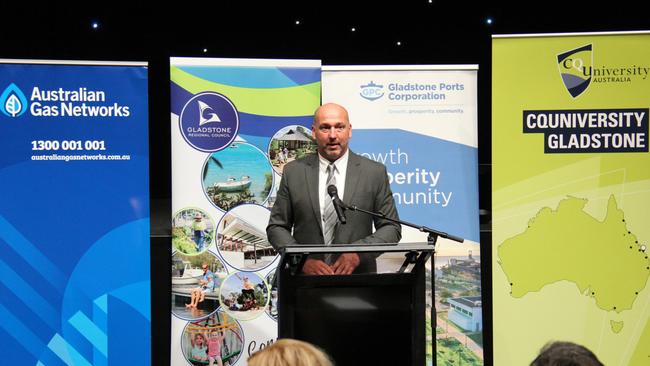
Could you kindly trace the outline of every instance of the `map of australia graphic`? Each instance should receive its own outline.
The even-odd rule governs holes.
[[[505,240],[498,248],[498,261],[510,283],[510,295],[515,298],[520,298],[531,292],[541,291],[545,286],[560,281],[568,281],[575,284],[580,294],[594,298],[597,307],[605,311],[618,313],[631,309],[640,292],[646,285],[650,272],[650,264],[646,244],[641,242],[626,224],[624,213],[618,206],[613,194],[608,200],[606,216],[601,222],[583,210],[588,200],[574,197],[569,197],[560,201],[556,209],[544,207],[529,221],[526,229],[520,234]],[[617,333],[623,327],[622,323],[612,324],[612,330]]]

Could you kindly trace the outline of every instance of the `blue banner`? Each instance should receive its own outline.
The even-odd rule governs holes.
[[[0,256],[0,343],[3,349],[2,363],[9,365],[99,365],[150,364],[150,295],[147,72],[146,64],[128,65],[17,63],[0,63]]]

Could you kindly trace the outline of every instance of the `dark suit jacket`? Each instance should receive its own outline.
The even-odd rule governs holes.
[[[270,242],[276,250],[288,244],[324,244],[318,193],[319,159],[316,153],[289,163],[284,166],[283,175],[267,228],[267,235]],[[380,212],[391,218],[398,218],[397,212],[384,165],[355,154],[349,151],[349,155],[343,202],[369,211]],[[375,243],[397,243],[401,237],[401,226],[384,219],[374,218],[364,213],[356,211],[346,211],[347,224],[336,227],[334,244]],[[360,254],[361,262],[355,273],[376,271],[375,259],[380,253]],[[376,231],[372,232],[373,221]]]

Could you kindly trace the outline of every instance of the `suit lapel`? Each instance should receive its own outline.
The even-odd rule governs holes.
[[[319,172],[319,163],[318,156],[319,155],[315,154],[310,156],[307,161],[307,167],[305,171],[306,176],[305,180],[307,184],[306,188],[308,192],[312,206],[315,219],[322,231],[321,220],[320,207],[318,193],[318,188],[319,180],[318,182]]]
[[[344,203],[350,204],[352,202],[357,189],[358,184],[361,173],[360,164],[361,166],[361,159],[355,154],[350,151],[349,152],[348,164],[347,168],[345,184],[345,189],[344,194],[342,199]]]

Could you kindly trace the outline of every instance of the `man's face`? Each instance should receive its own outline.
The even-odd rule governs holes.
[[[352,135],[352,127],[349,121],[348,115],[345,109],[335,104],[329,104],[321,107],[316,113],[314,123],[312,126],[312,135],[317,142],[319,154],[328,160],[332,162],[336,160],[348,150],[348,142]]]

